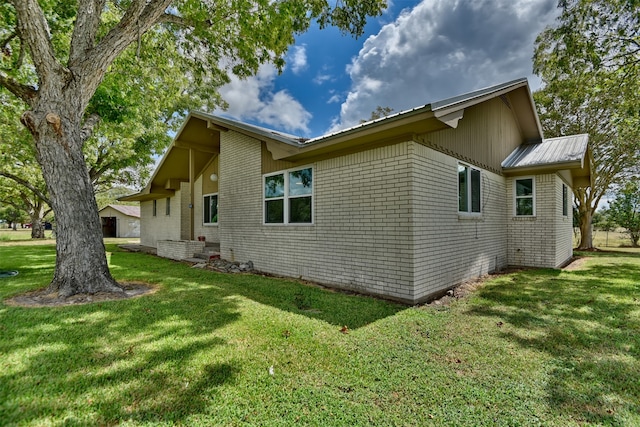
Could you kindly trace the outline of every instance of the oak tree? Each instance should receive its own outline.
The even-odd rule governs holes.
[[[590,188],[574,188],[574,198],[580,222],[580,250],[593,248],[591,219],[602,198],[611,187],[633,171],[640,161],[640,2],[624,0],[560,0],[561,13],[555,26],[548,28],[537,37],[534,58],[534,71],[543,79],[544,87],[534,95],[545,135],[551,137],[573,134],[588,133],[594,161],[593,184]]]
[[[378,15],[385,6],[385,0],[342,0],[331,3],[326,0],[241,0],[230,2],[223,0],[82,0],[73,1],[33,0],[11,0],[0,3],[0,48],[2,52],[0,66],[0,84],[28,106],[20,120],[33,137],[37,160],[41,167],[56,220],[56,267],[49,291],[63,297],[79,293],[124,292],[109,273],[93,188],[83,149],[101,119],[99,110],[90,110],[91,101],[102,83],[112,72],[113,63],[126,52],[136,52],[132,57],[153,68],[153,61],[165,60],[192,81],[201,99],[209,105],[222,103],[216,90],[233,73],[241,77],[255,73],[261,63],[271,62],[282,68],[287,47],[294,42],[294,34],[306,31],[314,19],[320,26],[333,25],[356,36],[362,34],[367,16]],[[120,85],[135,85],[135,76],[119,73],[117,81]],[[163,91],[163,76],[157,76],[157,91]]]

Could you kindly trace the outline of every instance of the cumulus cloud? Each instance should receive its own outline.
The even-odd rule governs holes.
[[[412,9],[403,11],[395,21],[382,27],[378,34],[368,37],[358,55],[347,68],[352,82],[350,90],[330,131],[351,126],[370,116],[377,106],[390,107],[396,111],[400,111],[484,87],[522,77],[532,77],[531,59],[536,35],[557,16],[555,0],[425,0]]]
[[[289,65],[291,65],[291,69],[294,74],[298,74],[306,69],[308,65],[307,60],[306,50],[306,46],[302,45],[303,46],[295,46],[292,48],[292,52],[290,56]]]
[[[272,65],[267,64],[260,67],[259,72],[254,76],[244,79],[240,79],[235,76],[231,76],[231,82],[220,88],[220,93],[228,104],[228,109],[224,111],[217,111],[218,114],[224,114],[239,120],[258,121],[276,129],[283,129],[294,134],[300,132],[306,134],[310,133],[308,126],[312,116],[287,90],[273,91],[273,83],[277,76],[277,69]]]

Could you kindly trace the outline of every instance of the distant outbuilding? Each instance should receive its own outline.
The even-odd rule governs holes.
[[[103,236],[106,237],[131,238],[136,238],[140,237],[140,206],[118,205],[108,205],[99,211],[102,226]]]

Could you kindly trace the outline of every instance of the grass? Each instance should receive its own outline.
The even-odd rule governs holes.
[[[581,426],[586,425],[640,425],[640,253],[595,253],[580,271],[526,270],[494,278],[473,296],[447,307],[408,307],[372,298],[333,292],[287,280],[248,275],[225,275],[190,268],[183,264],[143,254],[119,252],[114,245],[107,245],[112,273],[120,281],[138,280],[158,284],[158,293],[137,299],[68,307],[30,309],[0,305],[0,419],[3,425],[293,425],[509,425]],[[0,281],[0,298],[44,286],[52,275],[55,253],[52,245],[0,247],[0,269],[19,269],[20,275]],[[339,332],[346,324],[349,333]]]

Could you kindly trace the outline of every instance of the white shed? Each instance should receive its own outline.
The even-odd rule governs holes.
[[[102,227],[104,237],[133,238],[140,238],[140,206],[118,205],[108,205],[99,211]]]

